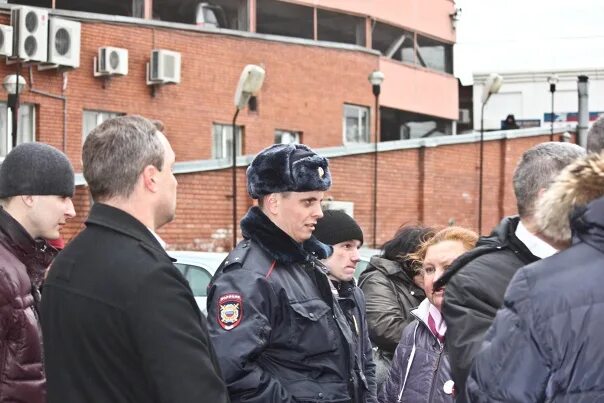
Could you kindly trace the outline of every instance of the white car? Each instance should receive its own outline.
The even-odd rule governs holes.
[[[188,251],[168,251],[168,255],[177,260],[174,264],[178,269],[182,273],[189,283],[198,306],[202,313],[207,316],[207,310],[206,306],[207,296],[207,289],[211,279],[218,268],[227,255],[227,253],[189,251]]]

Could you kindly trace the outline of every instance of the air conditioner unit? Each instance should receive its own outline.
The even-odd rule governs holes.
[[[12,26],[6,25],[0,25],[0,55],[11,57],[13,54],[13,30]]]
[[[181,54],[178,52],[160,49],[156,49],[151,51],[151,59],[148,68],[148,85],[157,84],[180,83]]]
[[[466,124],[470,123],[470,110],[468,109],[459,109],[459,118],[458,122],[462,124]]]
[[[48,63],[77,68],[80,63],[80,39],[81,25],[79,22],[52,17],[49,19],[48,59]]]
[[[48,42],[48,11],[45,9],[23,6],[19,6],[11,8],[11,24],[13,28],[14,36],[14,50],[13,55],[20,59],[43,62],[47,62]]]
[[[109,47],[100,47],[98,50],[98,58],[95,58],[95,76],[124,75],[128,75],[128,50],[123,48]]]

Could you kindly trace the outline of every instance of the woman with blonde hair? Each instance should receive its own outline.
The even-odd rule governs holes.
[[[411,402],[415,403],[428,402],[454,402],[454,388],[448,358],[444,348],[446,328],[446,324],[441,314],[441,310],[444,294],[444,288],[434,289],[434,283],[458,257],[474,247],[478,239],[478,234],[468,229],[454,226],[442,229],[422,244],[418,251],[412,257],[421,263],[421,272],[424,278],[424,290],[427,298],[411,313],[416,319],[404,329],[401,339],[397,347],[391,369],[379,397],[379,401],[385,403]]]

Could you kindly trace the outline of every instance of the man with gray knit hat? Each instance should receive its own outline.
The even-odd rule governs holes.
[[[241,221],[243,239],[220,266],[209,287],[208,300],[209,331],[233,402],[274,403],[306,401],[347,402],[362,402],[358,388],[366,388],[364,376],[355,370],[352,333],[346,319],[331,290],[326,268],[320,261],[331,253],[331,248],[316,240],[311,234],[322,215],[321,202],[331,183],[328,161],[303,144],[276,144],[262,151],[257,155],[247,170],[248,192],[252,198],[258,200],[258,206],[252,207]]]
[[[0,351],[0,401],[39,403],[46,402],[46,382],[43,367],[41,330],[37,319],[38,304],[40,300],[39,290],[46,270],[58,252],[44,241],[60,238],[60,230],[67,220],[75,216],[74,206],[71,199],[74,193],[74,171],[67,157],[54,147],[40,143],[25,143],[14,148],[6,157],[0,168],[0,263]]]

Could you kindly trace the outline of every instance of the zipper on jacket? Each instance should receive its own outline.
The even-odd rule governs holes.
[[[429,397],[429,402],[432,402],[435,389],[437,386],[435,381],[437,380],[438,372],[440,365],[441,358],[444,350],[444,344],[440,344],[441,343],[437,340],[436,341],[439,345],[440,346],[436,365],[433,372],[432,383],[432,385]]]

